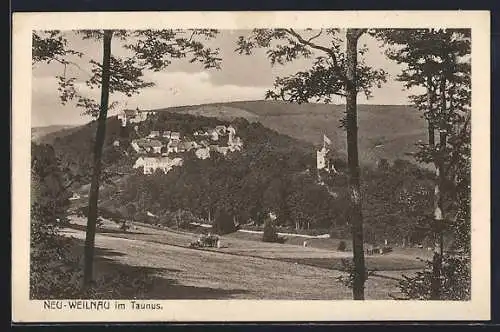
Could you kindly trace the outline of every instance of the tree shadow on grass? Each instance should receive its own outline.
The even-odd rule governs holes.
[[[420,269],[424,267],[423,263],[417,260],[395,258],[388,256],[380,256],[378,257],[366,257],[365,259],[367,268],[370,270],[387,271],[398,271]],[[279,260],[317,267],[333,270],[343,270],[342,258],[283,258]]]
[[[96,234],[128,234],[141,235],[145,235],[149,233],[140,232],[137,232],[133,230],[123,231],[125,230],[117,229],[98,229],[100,230],[96,230]],[[71,229],[83,231],[86,231],[86,226],[81,225],[72,223],[66,225],[66,227]]]
[[[83,260],[84,245],[84,241],[75,238],[71,238],[67,240],[69,240],[71,244],[69,247],[70,253],[73,257],[78,257]],[[111,249],[99,247],[94,247],[94,251],[95,259],[100,259],[106,257],[114,257],[125,256],[125,254],[121,252]]]
[[[99,258],[105,257],[116,256],[125,256],[125,254],[121,252],[116,251],[111,249],[103,248],[97,248],[96,246],[95,251],[95,256]]]
[[[131,230],[125,231],[118,229],[102,229],[104,230],[100,230],[96,233],[105,234],[129,234],[140,235],[144,235],[148,234],[148,233],[133,231]]]
[[[177,299],[231,299],[235,295],[248,293],[248,290],[238,289],[226,289],[206,287],[190,286],[181,284],[175,275],[184,272],[178,269],[128,265],[109,257],[124,256],[124,254],[116,251],[104,248],[96,247],[95,256],[95,268],[96,280],[107,280],[112,282],[106,282],[98,286],[97,292],[98,296],[107,299],[141,299],[154,300]],[[83,247],[83,241],[79,244]]]

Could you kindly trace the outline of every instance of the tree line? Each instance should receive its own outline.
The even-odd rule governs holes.
[[[292,231],[314,234],[328,233],[337,238],[345,238],[349,236],[347,217],[348,194],[346,188],[348,182],[346,161],[333,151],[328,156],[339,172],[328,181],[329,190],[317,184],[314,146],[278,133],[265,127],[258,122],[250,123],[242,117],[228,123],[217,119],[176,113],[160,113],[139,124],[139,134],[131,127],[122,128],[115,117],[108,119],[108,134],[103,148],[106,153],[103,163],[103,172],[112,176],[107,186],[112,190],[101,191],[101,201],[107,203],[101,209],[101,213],[123,219],[146,221],[148,211],[159,217],[159,222],[176,223],[175,213],[182,210],[186,218],[189,214],[198,221],[211,223],[217,220],[216,216],[221,213],[228,214],[233,224],[261,227],[269,211],[277,214],[276,226]],[[432,187],[432,174],[414,163],[402,160],[388,161],[382,159],[377,167],[365,167],[363,171],[364,185],[360,188],[367,202],[364,208],[367,218],[365,237],[368,243],[379,244],[389,237],[394,245],[408,245],[424,242],[429,224],[425,216],[430,207]],[[161,170],[150,176],[143,175],[140,169],[131,170],[137,156],[131,149],[129,143],[132,139],[156,130],[176,129],[187,135],[202,127],[214,127],[221,124],[234,126],[246,144],[243,151],[232,153],[225,157],[215,152],[209,160],[198,160],[192,152],[183,153],[184,167],[175,168],[165,175]],[[86,142],[94,127],[89,124],[54,142],[54,147],[63,164],[78,160],[76,174],[88,173],[76,187],[87,183],[90,171],[87,166],[91,161],[81,142]],[[118,148],[112,145],[116,138],[122,143]],[[331,192],[337,193],[333,198]]]
[[[348,181],[346,163],[341,157],[332,160],[339,172],[328,182],[330,192],[318,184],[313,146],[277,133],[256,122],[250,123],[244,119],[237,119],[230,123],[238,129],[238,133],[245,143],[244,150],[225,156],[213,152],[210,159],[198,160],[192,151],[183,153],[184,165],[164,174],[161,170],[150,176],[145,176],[140,170],[130,171],[137,155],[123,156],[113,162],[128,168],[127,176],[116,180],[112,197],[103,196],[107,206],[119,212],[123,217],[139,221],[148,220],[147,211],[159,217],[154,222],[171,223],[172,213],[179,211],[189,212],[199,221],[211,223],[217,220],[216,216],[221,213],[229,215],[234,224],[261,227],[268,213],[273,212],[277,214],[276,226],[294,231],[331,233],[335,237],[345,238],[349,234],[347,219],[348,194],[346,188]],[[416,244],[425,239],[423,217],[429,208],[428,204],[432,189],[432,174],[409,161],[397,160],[392,163],[384,160],[376,167],[364,169],[365,184],[360,188],[367,202],[364,209],[367,215],[366,242],[377,244],[388,238],[395,244],[410,243]],[[156,118],[141,124],[141,130],[146,133],[159,128],[183,128],[187,134],[203,126],[227,125],[231,124],[216,119],[182,114],[159,114]],[[75,147],[65,149],[73,154],[79,150]],[[331,194],[331,190],[336,193],[335,198]],[[131,130],[130,135],[137,135]]]

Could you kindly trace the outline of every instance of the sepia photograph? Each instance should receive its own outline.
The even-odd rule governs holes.
[[[13,275],[24,275],[17,285],[27,297],[13,302],[33,303],[39,320],[58,314],[61,321],[73,311],[86,317],[119,311],[123,315],[170,320],[223,319],[208,308],[229,300],[241,311],[267,310],[267,320],[284,316],[271,313],[304,303],[335,303],[338,312],[321,309],[320,321],[340,318],[339,310],[354,303],[400,309],[405,305],[442,305],[435,314],[473,306],[479,318],[489,316],[489,186],[489,173],[471,167],[489,160],[489,70],[489,38],[488,13],[450,13],[448,26],[429,13],[429,23],[415,13],[406,19],[393,15],[395,24],[378,25],[361,20],[359,14],[341,24],[328,25],[327,15],[309,13],[293,25],[292,14],[274,13],[276,20],[233,18],[232,24],[218,24],[217,13],[186,21],[177,27],[146,15],[138,26],[110,14],[108,25],[104,16],[71,27],[71,16],[57,25],[41,14],[16,37],[24,55],[15,58],[29,82],[14,83],[13,130],[14,171],[13,184],[22,215],[13,214],[13,246],[24,246],[13,259]],[[24,116],[16,115],[16,99],[22,101]],[[185,314],[176,316],[170,308],[182,306]],[[186,300],[194,300],[198,305],[189,310]],[[365,308],[363,318],[370,319],[370,309]],[[488,142],[477,142],[476,131]],[[245,300],[252,300],[253,306],[244,307]],[[282,300],[282,308],[270,304]]]

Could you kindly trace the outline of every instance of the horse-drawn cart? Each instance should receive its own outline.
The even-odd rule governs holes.
[[[209,234],[207,235],[201,235],[197,240],[190,243],[190,247],[194,248],[207,247],[215,247],[219,248],[220,246],[220,240],[218,236],[216,235]]]

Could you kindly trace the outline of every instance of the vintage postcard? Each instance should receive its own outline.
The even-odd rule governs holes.
[[[490,42],[489,11],[415,11],[317,12],[217,12],[15,13],[13,17],[12,194],[12,301],[14,322],[145,322],[244,321],[488,320],[490,316],[490,180],[489,176]]]

